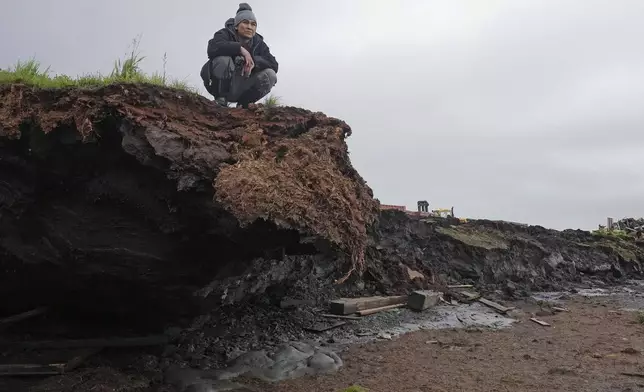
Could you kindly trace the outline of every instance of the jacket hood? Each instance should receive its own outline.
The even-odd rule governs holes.
[[[234,24],[234,18],[230,18],[225,22],[224,27],[230,31],[231,33],[236,34],[236,32]],[[257,38],[263,41],[263,36],[256,32],[254,37],[253,38],[254,41],[256,37]]]

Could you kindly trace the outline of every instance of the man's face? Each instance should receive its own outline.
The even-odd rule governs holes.
[[[251,38],[255,35],[257,27],[257,23],[255,21],[243,20],[243,21],[239,23],[237,27],[237,31],[238,33],[241,37],[250,39]]]

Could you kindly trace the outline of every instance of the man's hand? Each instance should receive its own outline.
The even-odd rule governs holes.
[[[241,53],[244,58],[245,62],[244,67],[242,71],[242,76],[246,75],[250,76],[251,72],[255,65],[251,55],[249,51],[243,47],[241,47]]]

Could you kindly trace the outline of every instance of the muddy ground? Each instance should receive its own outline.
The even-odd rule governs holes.
[[[341,358],[343,366],[336,372],[277,382],[265,382],[249,377],[214,382],[212,391],[226,390],[247,391],[321,391],[338,392],[352,385],[360,385],[370,392],[467,390],[472,391],[635,391],[644,389],[644,379],[622,373],[644,374],[644,321],[638,314],[644,307],[644,283],[632,281],[623,286],[615,287],[601,285],[581,287],[570,292],[535,293],[527,299],[500,302],[516,307],[508,316],[502,316],[479,304],[451,306],[443,305],[422,313],[401,309],[375,315],[323,333],[308,335],[308,342],[315,341],[318,346],[335,350]],[[84,366],[69,375],[44,379],[0,379],[0,390],[23,391],[120,391],[171,392],[180,390],[167,382],[167,372],[162,375],[160,364],[173,354],[150,350],[146,353],[136,350],[120,350],[116,349],[90,358]],[[531,316],[551,324],[548,328],[530,321]],[[272,336],[277,322],[262,326]],[[552,306],[565,307],[569,312],[553,312]],[[233,384],[238,389],[225,389]],[[198,369],[199,365],[194,363],[192,369]]]
[[[636,312],[632,311],[634,305],[642,308],[644,297],[623,293],[619,296],[591,296],[569,295],[558,301],[570,311],[549,315],[532,301],[518,301],[513,304],[523,311],[511,328],[499,330],[477,328],[434,330],[428,330],[407,334],[397,339],[380,341],[351,347],[343,356],[346,366],[334,375],[304,378],[275,385],[255,384],[259,391],[339,391],[351,385],[359,385],[372,392],[408,391],[452,391],[456,390],[479,391],[617,391],[621,392],[644,390],[644,378],[628,376],[621,373],[638,373],[644,376],[644,325]],[[536,313],[538,319],[548,322],[550,327],[539,326],[528,319]],[[624,310],[624,305],[628,305],[630,310]]]

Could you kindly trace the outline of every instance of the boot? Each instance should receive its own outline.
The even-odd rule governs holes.
[[[249,103],[254,103],[263,97],[265,94],[255,88],[252,88],[245,92],[239,97],[237,107],[248,108]]]
[[[229,93],[232,80],[230,79],[226,79],[224,80],[216,80],[215,82],[216,88],[214,92],[215,102],[219,105],[223,107],[228,107],[228,102],[226,97],[227,97]]]

